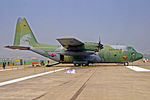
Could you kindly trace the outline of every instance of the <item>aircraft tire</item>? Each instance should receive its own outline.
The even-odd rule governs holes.
[[[82,64],[82,66],[86,66],[86,64]]]
[[[85,64],[85,66],[89,66],[89,64]]]
[[[74,64],[74,66],[77,66],[77,64]]]
[[[74,66],[81,66],[81,64],[75,63]]]
[[[124,66],[128,66],[129,64],[129,62],[124,62]]]
[[[129,66],[129,62],[127,62],[127,66]]]

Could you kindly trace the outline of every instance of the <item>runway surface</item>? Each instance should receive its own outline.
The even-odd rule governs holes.
[[[89,67],[72,67],[72,65],[59,65],[52,67],[47,67],[49,68],[42,67],[32,68],[31,66],[27,66],[27,67],[22,66],[17,69],[13,70],[1,71],[0,74],[0,83],[12,80],[26,77],[36,75],[42,73],[49,72],[60,69],[65,68],[71,68],[76,70],[75,74],[64,73],[68,70],[67,69],[52,73],[51,73],[41,76],[36,77],[2,86],[0,86],[0,100],[150,100],[150,72],[146,71],[147,72],[138,72],[133,70],[129,68],[124,67],[123,65],[111,64],[96,64],[98,65],[93,65]],[[150,70],[150,64],[148,63],[133,63],[133,66]],[[132,66],[132,64],[129,65]]]

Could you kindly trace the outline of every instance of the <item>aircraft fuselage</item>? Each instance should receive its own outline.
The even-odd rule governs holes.
[[[30,50],[34,52],[35,52],[51,59],[61,63],[68,63],[81,64],[98,63],[126,63],[135,61],[140,59],[144,56],[142,54],[137,52],[133,47],[128,46],[112,45],[114,46],[105,45],[99,52],[95,52],[95,53],[91,51],[79,51],[77,52],[65,50],[64,48],[60,49],[62,48],[58,46],[55,47],[59,47],[52,50],[50,47],[49,49],[43,48],[35,48]]]

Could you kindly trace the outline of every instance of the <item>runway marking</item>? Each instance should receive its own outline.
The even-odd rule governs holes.
[[[150,70],[142,68],[135,66],[124,66],[135,71],[140,72],[149,72]]]
[[[29,79],[41,76],[52,73],[59,71],[61,71],[69,68],[61,68],[63,69],[59,69],[47,72],[42,73],[29,76],[28,76],[21,78],[16,79],[3,82],[0,83],[0,86],[2,86],[10,84],[17,82],[18,82]]]
[[[11,70],[23,69],[24,68],[12,68],[8,69],[1,69],[0,72],[2,71],[6,71]]]

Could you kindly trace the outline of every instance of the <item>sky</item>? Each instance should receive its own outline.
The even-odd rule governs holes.
[[[7,45],[12,45],[14,37],[17,18],[20,17],[25,17],[27,20],[38,42],[48,44],[53,44],[60,45],[56,39],[62,37],[73,37],[78,39],[82,41],[98,42],[99,35],[103,44],[108,44],[108,45],[112,44],[127,45],[133,46],[136,50],[142,53],[146,53],[150,54],[150,45],[149,47],[150,39],[150,0],[0,0],[0,57],[7,57],[24,55],[26,56],[37,55],[28,51],[10,50],[3,47]]]

